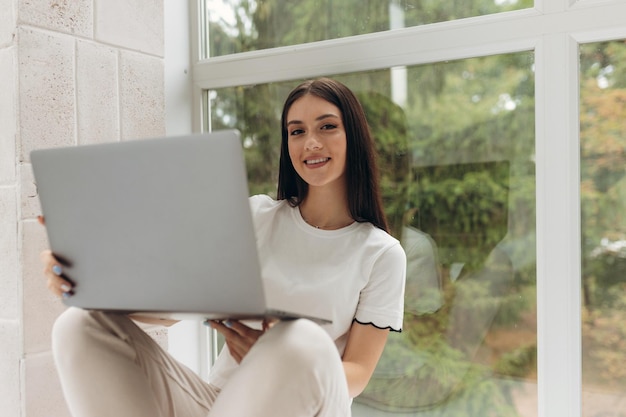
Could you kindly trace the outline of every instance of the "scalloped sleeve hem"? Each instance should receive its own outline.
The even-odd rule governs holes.
[[[355,319],[357,318],[353,319],[353,322],[355,322],[362,325],[370,325],[376,328],[384,330],[388,329],[389,330],[393,332],[401,333],[403,329],[399,326],[396,328],[390,325],[386,326],[380,326],[371,321],[366,322]]]

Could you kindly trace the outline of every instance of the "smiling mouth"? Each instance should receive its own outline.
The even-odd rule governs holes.
[[[318,159],[305,160],[305,164],[310,165],[323,163],[328,161],[331,158],[316,158]]]

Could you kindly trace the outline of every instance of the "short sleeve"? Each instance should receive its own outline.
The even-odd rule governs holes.
[[[361,291],[355,317],[355,321],[361,324],[369,324],[378,328],[401,332],[404,308],[404,297],[406,273],[406,256],[402,246],[398,243],[391,246],[376,258],[373,265],[368,283]]]
[[[259,211],[267,210],[278,203],[274,200],[268,195],[262,194],[258,194],[249,197],[249,202],[251,211],[254,217]]]

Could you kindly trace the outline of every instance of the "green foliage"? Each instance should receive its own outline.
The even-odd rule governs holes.
[[[373,378],[366,390],[358,400],[374,407],[390,411],[407,412],[440,406],[452,400],[468,413],[455,415],[516,415],[511,405],[508,389],[493,382],[492,372],[498,372],[508,376],[524,377],[534,373],[536,362],[531,358],[536,350],[535,344],[523,345],[506,353],[492,366],[481,361],[477,355],[484,343],[485,323],[498,310],[495,321],[506,324],[510,327],[518,322],[521,314],[534,306],[534,300],[518,301],[514,294],[502,295],[511,287],[499,288],[505,272],[499,272],[497,260],[490,260],[487,265],[494,276],[485,281],[478,278],[482,276],[471,273],[443,287],[444,303],[438,311],[428,314],[415,314],[406,308],[403,334],[391,335]],[[509,317],[497,319],[503,309],[508,311]],[[504,306],[512,300],[518,304],[508,308]],[[407,298],[406,303],[410,306],[411,300]],[[535,292],[526,290],[530,294]]]
[[[583,363],[583,375],[586,383],[608,385],[614,389],[618,386],[626,386],[626,369],[623,365],[626,348],[626,302],[626,286],[622,285],[618,292],[620,309],[598,309],[586,315],[583,320],[583,347],[586,353],[586,359]]]
[[[534,286],[526,284],[522,285],[513,285],[507,288],[506,293],[502,297],[498,312],[494,320],[494,325],[500,328],[515,328],[526,313],[535,311],[536,301],[536,292]]]
[[[531,371],[536,369],[537,361],[537,348],[536,344],[529,344],[531,345],[522,346],[514,350],[503,355],[494,366],[494,370],[500,374],[515,377],[524,377]]]
[[[418,208],[414,223],[416,227],[426,231],[442,246],[460,248],[452,254],[456,260],[463,260],[473,268],[479,268],[490,251],[503,239],[508,227],[508,184],[509,166],[505,163],[497,173],[486,166],[480,170],[462,165],[455,165],[451,167],[444,165],[437,166],[421,174],[415,181],[418,190],[413,204]],[[444,172],[444,178],[440,179],[440,171]]]
[[[616,41],[597,44],[591,44],[581,47],[581,169],[584,231],[586,235],[586,251],[592,249],[604,237],[614,238],[626,236],[626,221],[623,216],[624,200],[626,185],[626,156],[626,122],[626,67],[622,58],[626,57],[626,43]]]
[[[295,83],[284,83],[284,84],[244,86],[218,90],[210,93],[210,104],[212,111],[211,123],[214,130],[229,128],[235,128],[241,131],[248,174],[250,193],[255,194],[261,193],[275,195],[277,185],[279,153],[281,139],[280,112],[284,98]]]
[[[468,361],[463,352],[453,348],[442,339],[437,337],[430,337],[420,351],[407,351],[391,337],[385,352],[385,357],[393,357],[397,359],[397,368],[402,367],[402,372],[398,374],[377,371],[365,391],[356,401],[390,412],[416,412],[437,407],[447,402],[454,401],[457,407],[454,416],[472,416],[515,417],[517,414],[507,391],[494,383],[488,367]]]
[[[298,1],[284,0],[232,0],[233,14],[231,20],[223,20],[216,11],[209,13],[209,35],[211,56],[216,56],[282,46],[286,46],[390,30],[390,8],[392,4],[404,13],[404,26],[408,27],[531,7],[533,6],[532,0],[527,0],[498,4],[492,0],[456,0],[444,2],[433,0],[302,0]]]
[[[581,135],[581,208],[583,269],[583,379],[586,384],[598,384],[615,389],[619,386],[626,386],[626,375],[623,365],[626,361],[626,281],[626,251],[612,250],[609,243],[626,240],[626,41],[613,41],[581,45],[581,106],[580,115]]]

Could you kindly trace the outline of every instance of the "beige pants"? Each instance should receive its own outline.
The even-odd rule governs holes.
[[[53,331],[53,352],[65,397],[73,417],[97,417],[104,416],[127,417],[183,417],[290,416],[350,416],[350,404],[344,372],[334,344],[328,335],[316,324],[303,320],[278,323],[260,338],[221,392],[170,356],[125,315],[110,314],[70,308],[57,319]]]

